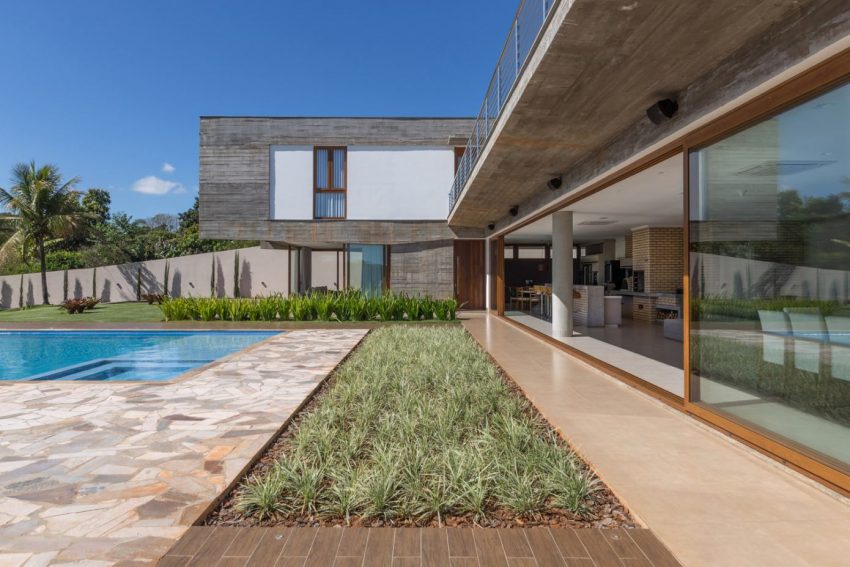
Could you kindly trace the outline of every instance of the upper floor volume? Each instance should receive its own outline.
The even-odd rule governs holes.
[[[400,238],[399,231],[416,229],[410,222],[445,224],[448,213],[445,190],[453,178],[472,120],[467,118],[236,117],[202,117],[200,157],[201,231],[206,238],[245,238],[274,241],[303,242],[308,235],[311,241],[339,242],[343,240],[340,231],[354,222],[371,222],[370,228],[361,224],[363,238],[375,238],[376,222],[407,223],[404,228],[394,225],[395,237]],[[433,229],[433,237],[444,236],[444,231]],[[332,221],[349,221],[335,228]],[[421,230],[409,238],[424,236]]]

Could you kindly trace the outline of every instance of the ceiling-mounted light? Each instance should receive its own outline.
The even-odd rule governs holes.
[[[561,188],[562,184],[562,176],[560,175],[551,179],[547,183],[547,187],[551,190],[557,190]]]
[[[518,213],[518,205],[513,205],[509,210],[510,215],[515,217]]]
[[[495,223],[491,222],[492,223],[489,223],[487,227],[490,231],[494,230],[495,226]]]
[[[651,122],[656,125],[660,125],[673,117],[676,113],[678,109],[678,104],[676,100],[668,98],[657,101],[645,111]]]

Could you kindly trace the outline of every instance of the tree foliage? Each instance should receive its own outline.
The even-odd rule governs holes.
[[[255,245],[255,241],[203,240],[199,235],[198,197],[190,209],[177,214],[161,213],[147,219],[135,219],[124,212],[111,212],[111,198],[108,191],[93,187],[84,192],[73,191],[73,185],[79,181],[75,178],[63,185],[63,213],[49,222],[56,226],[64,223],[69,228],[44,239],[45,265],[47,271],[102,266],[226,250]],[[33,252],[36,243],[33,239],[18,235],[14,223],[19,214],[12,210],[0,224],[0,242],[3,252],[0,261],[0,275],[38,271],[39,267]],[[74,223],[64,222],[73,217]],[[17,175],[19,165],[12,176]]]
[[[78,195],[72,188],[79,181],[76,177],[64,182],[58,168],[52,165],[36,166],[35,162],[17,164],[12,171],[12,185],[9,190],[0,188],[0,203],[8,212],[0,218],[4,223],[13,227],[13,231],[0,249],[0,262],[18,254],[25,259],[31,250],[38,259],[42,278],[42,297],[44,305],[49,303],[46,281],[46,247],[49,242],[68,237],[76,232],[85,216],[79,207]]]

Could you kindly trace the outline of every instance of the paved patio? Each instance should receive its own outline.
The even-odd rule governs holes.
[[[367,333],[364,329],[294,331],[274,337],[193,376],[167,383],[0,382],[0,566],[81,565],[149,565],[163,555],[208,506],[241,472],[315,388]]]
[[[464,321],[464,325],[505,369],[553,426],[557,427],[610,488],[683,564],[690,566],[847,566],[850,555],[850,501],[776,462],[590,366],[567,353],[496,317],[481,315]]]

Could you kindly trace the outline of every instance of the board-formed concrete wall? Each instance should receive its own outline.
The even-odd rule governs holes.
[[[286,250],[272,250],[257,247],[244,249],[117,265],[102,266],[95,268],[47,272],[49,302],[57,306],[67,299],[94,296],[105,302],[137,301],[143,294],[168,292],[170,296],[193,297],[232,297],[237,293],[243,297],[265,296],[278,293],[288,295],[288,254]],[[0,309],[42,304],[41,277],[39,273],[0,276]],[[237,263],[240,274],[236,278]]]
[[[454,293],[453,270],[453,241],[449,240],[415,244],[393,245],[391,249],[390,278],[390,287],[394,292],[405,293],[409,295],[428,295],[441,299],[453,297]]]

